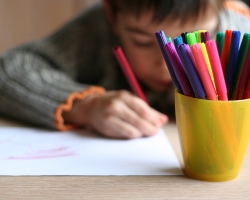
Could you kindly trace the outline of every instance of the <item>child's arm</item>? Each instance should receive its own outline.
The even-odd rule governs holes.
[[[108,56],[99,54],[105,47],[110,49],[110,53],[112,56],[111,48],[102,42],[108,41],[101,38],[99,43],[94,42],[99,31],[105,35],[104,30],[106,26],[105,24],[98,26],[97,30],[90,22],[93,17],[98,21],[104,18],[104,13],[97,11],[80,16],[49,37],[39,41],[33,42],[11,50],[0,56],[0,113],[30,123],[48,127],[55,128],[55,111],[60,104],[64,103],[67,98],[73,93],[80,93],[91,85],[103,85],[98,81],[102,80],[105,69],[102,71],[100,63],[104,63],[104,59]],[[99,49],[97,44],[101,44]]]
[[[65,72],[54,69],[43,59],[31,53],[23,51],[14,51],[7,54],[1,59],[0,66],[0,111],[6,115],[13,117],[20,120],[43,126],[55,128],[55,121],[58,117],[55,113],[71,94],[80,95],[79,100],[72,101],[73,107],[69,112],[65,112],[63,116],[66,120],[62,120],[60,125],[65,124],[64,129],[72,128],[72,126],[89,126],[107,136],[119,138],[130,138],[150,135],[154,134],[159,126],[166,122],[165,117],[153,110],[142,100],[127,92],[109,92],[105,93],[100,87],[91,87],[84,85],[78,83],[68,76]],[[85,98],[81,98],[81,94],[92,88],[95,89]]]
[[[26,122],[46,127],[55,128],[54,123],[54,113],[56,108],[73,92],[79,92],[83,90],[85,86],[77,83],[64,72],[53,68],[53,65],[50,65],[47,60],[31,52],[28,52],[24,50],[14,50],[7,53],[0,58],[0,113],[13,118]]]
[[[73,106],[69,117],[64,116],[71,125],[83,126],[87,124],[107,135],[108,131],[103,131],[104,125],[97,126],[99,123],[116,128],[114,120],[112,125],[112,121],[107,121],[105,117],[106,111],[113,102],[120,102],[120,104],[124,108],[124,112],[112,112],[112,116],[117,119],[121,118],[120,114],[128,112],[138,115],[137,120],[133,118],[128,117],[129,120],[134,119],[129,124],[137,123],[145,125],[143,128],[148,127],[149,131],[143,131],[142,135],[138,135],[139,127],[135,124],[132,133],[128,131],[123,137],[134,137],[129,134],[140,136],[152,134],[154,127],[154,119],[147,119],[148,115],[144,117],[134,108],[140,108],[152,116],[157,116],[156,112],[149,107],[144,105],[144,102],[128,93],[125,94],[131,98],[132,105],[120,97],[119,93],[113,92],[111,96],[109,92],[105,93],[100,87],[88,94],[91,95],[100,95],[92,99],[90,95],[86,100],[82,95],[87,93],[91,85],[98,85],[108,89],[118,87],[120,78],[116,74],[117,67],[112,52],[112,48],[113,44],[110,38],[108,27],[102,20],[106,18],[102,12],[93,11],[91,16],[81,16],[51,36],[41,41],[34,42],[9,51],[0,57],[0,113],[27,122],[41,126],[54,128],[58,128],[64,125],[64,119],[60,116],[63,112],[60,111],[61,105],[64,105],[66,100],[72,96],[80,96],[78,101],[72,100]],[[117,137],[122,137],[115,134],[122,132],[121,127],[116,133],[113,129],[110,136]],[[88,122],[81,121],[81,118],[87,119],[92,116]],[[96,22],[103,22],[98,25],[93,24],[93,18]],[[57,121],[60,117],[61,121],[59,127]],[[66,129],[73,126],[65,126]]]

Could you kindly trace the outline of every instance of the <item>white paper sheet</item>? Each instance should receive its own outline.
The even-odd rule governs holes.
[[[127,140],[118,140],[105,138],[85,130],[81,130],[64,132],[57,132],[40,129],[24,128],[0,128],[0,175],[179,175],[183,174],[181,168],[169,141],[162,129],[160,129],[158,134],[152,137]]]

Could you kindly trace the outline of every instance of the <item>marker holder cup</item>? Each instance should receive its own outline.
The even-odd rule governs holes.
[[[241,167],[248,147],[250,136],[250,99],[233,101],[216,101],[194,98],[183,95],[175,91],[175,104],[176,120],[180,141],[184,163],[184,173],[191,178],[206,181],[226,181],[231,180],[237,177]]]

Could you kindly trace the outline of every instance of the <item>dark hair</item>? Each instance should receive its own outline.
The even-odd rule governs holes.
[[[120,11],[130,12],[136,15],[136,16],[140,16],[141,12],[154,9],[154,16],[152,20],[160,22],[168,17],[170,19],[180,18],[184,23],[186,18],[190,19],[191,18],[195,19],[206,14],[210,5],[214,12],[218,12],[223,6],[224,0],[108,0],[110,4],[112,10],[115,15]]]

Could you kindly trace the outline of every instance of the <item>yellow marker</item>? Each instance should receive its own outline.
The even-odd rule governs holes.
[[[209,59],[206,48],[204,43],[199,43],[204,57],[208,70],[213,84],[215,90],[216,92],[216,89],[214,79],[212,70]]]

